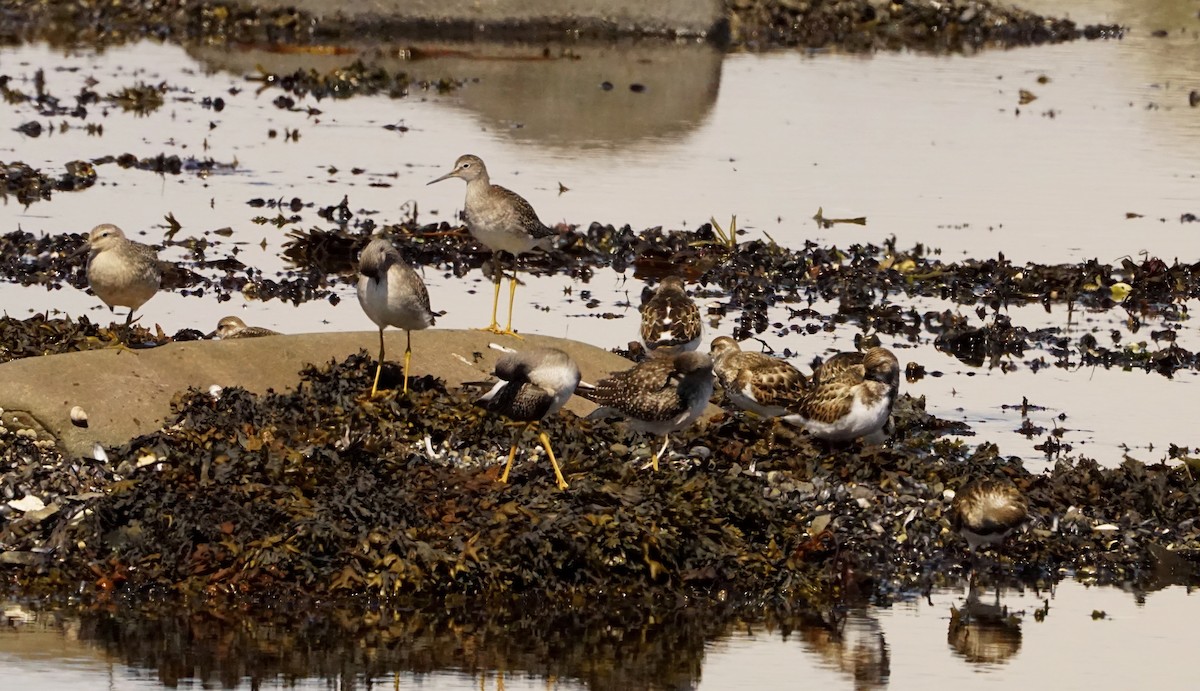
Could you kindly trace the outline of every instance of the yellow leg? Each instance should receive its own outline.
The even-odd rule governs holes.
[[[652,459],[652,469],[657,472],[659,468],[659,458],[664,454],[668,447],[669,443],[669,435],[664,435],[664,441],[657,453],[653,454]]]
[[[511,327],[514,302],[517,285],[516,268],[514,263],[514,271],[509,280],[509,291],[508,312],[507,325],[504,333],[509,335],[518,336]]]
[[[494,253],[493,259],[494,299],[490,325],[479,330],[500,334],[503,333],[497,321],[498,304],[501,286],[501,281],[503,274],[498,255]]]
[[[514,461],[518,446],[517,442],[519,438],[514,438],[505,468],[499,480],[502,483],[507,483],[510,471]]]
[[[409,368],[411,357],[411,332],[406,329],[406,348],[404,356],[403,373],[404,380],[403,387],[403,393],[407,395],[408,388]]]
[[[380,341],[380,350],[377,363],[377,367],[371,392],[370,397],[373,398],[377,395],[377,389],[385,354],[384,349],[384,339],[383,330],[382,327],[379,331]]]
[[[546,451],[553,468],[555,474],[557,485],[561,491],[569,487],[562,474],[560,468],[552,450],[548,435],[543,431],[539,431],[538,439]]]

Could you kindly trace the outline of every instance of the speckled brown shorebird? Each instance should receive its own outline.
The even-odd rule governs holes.
[[[1025,522],[1028,516],[1028,501],[1016,486],[1008,481],[993,479],[980,479],[968,483],[956,493],[951,505],[951,527],[965,538],[972,555],[979,546],[986,544],[998,544]]]
[[[610,409],[625,417],[634,431],[664,436],[662,447],[652,456],[652,467],[658,470],[658,461],[669,445],[669,435],[692,424],[701,416],[713,393],[712,361],[709,355],[696,352],[682,352],[651,357],[630,369],[614,373],[592,386],[581,386],[578,393],[602,406],[593,416],[602,416]]]
[[[846,441],[862,437],[872,443],[881,443],[885,438],[883,431],[898,393],[899,381],[899,365],[896,356],[884,347],[873,347],[861,353],[853,352],[840,353],[830,358],[814,370],[807,391],[782,419],[794,425],[805,427],[813,437],[829,441]]]
[[[129,311],[125,324],[127,329],[132,323],[135,311],[156,294],[162,279],[162,265],[154,248],[139,242],[127,239],[122,230],[113,224],[100,224],[91,230],[86,245],[89,255],[86,271],[89,285],[95,294],[112,310],[117,306],[128,307]]]
[[[772,421],[767,445],[772,445],[779,417],[787,414],[789,406],[796,406],[807,392],[808,380],[799,370],[786,361],[763,353],[743,352],[736,340],[727,336],[720,336],[713,340],[710,346],[710,353],[713,360],[713,371],[725,394],[738,407]]]
[[[263,327],[249,326],[240,318],[236,316],[226,316],[219,320],[216,330],[210,334],[209,338],[216,337],[222,340],[250,338],[276,335],[280,333]]]
[[[507,462],[500,481],[506,483],[516,454],[521,431],[536,428],[538,422],[560,410],[574,392],[580,381],[580,372],[576,364],[566,352],[552,348],[535,348],[505,355],[496,363],[493,373],[500,381],[488,392],[478,399],[479,404],[516,422],[526,424],[514,434]],[[538,437],[553,467],[557,484],[560,489],[567,489],[569,485],[564,479],[547,434],[539,429]]]
[[[483,329],[498,334],[518,336],[512,329],[512,313],[517,283],[516,272],[519,255],[529,252],[536,248],[548,249],[555,232],[541,222],[531,205],[519,195],[501,186],[491,184],[485,164],[479,157],[468,154],[458,157],[451,171],[427,184],[432,184],[451,178],[460,178],[466,182],[466,194],[464,208],[467,228],[474,237],[493,252],[494,297],[491,324]],[[507,326],[501,330],[496,318],[503,272],[499,255],[503,251],[513,256],[513,271],[509,285],[509,305]]]
[[[404,329],[406,333],[406,345],[403,368],[403,392],[407,393],[409,369],[411,357],[411,331],[424,329],[435,323],[435,316],[431,310],[427,288],[420,277],[402,258],[398,250],[386,239],[376,236],[362,251],[359,258],[357,292],[358,299],[365,313],[379,328],[380,349],[376,373],[371,391],[371,398],[376,395],[380,375],[385,356],[384,329],[389,326]]]
[[[695,350],[702,340],[703,326],[699,307],[687,293],[682,279],[676,276],[669,276],[662,280],[651,298],[640,307],[641,321],[639,333],[643,345],[647,351],[666,349],[681,351]]]

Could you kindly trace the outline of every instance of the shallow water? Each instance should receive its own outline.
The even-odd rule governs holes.
[[[677,633],[671,621],[646,626],[641,644],[624,639],[617,660],[599,644],[593,658],[546,659],[542,672],[521,667],[527,648],[555,648],[552,632],[489,636],[468,626],[447,630],[423,642],[457,652],[458,668],[431,670],[416,661],[389,667],[393,652],[381,647],[375,657],[347,642],[332,653],[343,660],[339,665],[304,647],[304,640],[250,640],[225,631],[220,639],[199,623],[186,632],[193,640],[137,643],[121,625],[96,625],[105,618],[38,615],[8,604],[9,626],[0,630],[0,666],[12,686],[44,690],[101,687],[122,691],[143,689],[236,687],[319,689],[383,688],[510,689],[630,688],[630,679],[655,688],[742,689],[824,688],[835,689],[923,689],[934,683],[969,688],[1024,685],[1030,688],[1187,688],[1193,677],[1187,658],[1196,597],[1179,586],[1152,593],[1135,593],[1066,581],[1050,591],[979,590],[969,605],[967,589],[946,590],[886,608],[862,608],[840,611],[836,620],[800,619],[787,625],[742,623],[705,637],[674,661],[658,642]],[[509,670],[473,669],[473,660],[490,655],[513,661]],[[283,664],[289,672],[266,676],[253,668],[256,656],[272,670]],[[975,619],[956,622],[951,610],[970,611]],[[689,666],[694,653],[703,667]]]
[[[424,186],[467,150],[488,160],[494,180],[526,195],[546,222],[695,228],[712,217],[786,245],[896,242],[901,250],[921,242],[950,260],[996,256],[1042,263],[1149,256],[1195,261],[1200,251],[1200,226],[1180,223],[1180,214],[1200,212],[1200,109],[1188,107],[1188,91],[1200,88],[1200,8],[1195,1],[1036,0],[1030,9],[1132,26],[1127,39],[951,56],[810,54],[723,55],[704,45],[577,47],[571,57],[542,58],[541,47],[449,46],[460,52],[419,60],[389,58],[391,67],[425,78],[468,77],[464,87],[447,95],[416,89],[406,99],[299,100],[297,113],[272,105],[281,92],[244,80],[259,65],[277,71],[344,66],[350,59],[243,50],[223,51],[142,43],[102,51],[62,51],[39,45],[0,48],[0,71],[26,92],[37,69],[44,69],[48,91],[67,97],[92,77],[101,95],[140,82],[168,84],[165,107],[145,117],[107,108],[102,136],[91,136],[77,123],[33,140],[10,130],[37,117],[29,105],[0,107],[0,158],[57,171],[69,160],[125,153],[195,155],[238,164],[231,173],[171,176],[102,165],[98,186],[21,208],[12,198],[0,208],[0,231],[82,232],[105,220],[160,243],[168,212],[184,224],[180,236],[208,234],[217,255],[238,249],[238,259],[269,274],[288,270],[279,253],[286,231],[250,221],[275,212],[246,205],[253,198],[306,201],[295,228],[329,227],[315,212],[348,196],[352,209],[381,223],[399,221],[417,208],[421,220],[454,220],[463,201],[461,182]],[[947,643],[950,604],[961,605],[965,593],[945,592],[894,607],[853,612],[846,625],[859,634],[854,650],[817,633],[739,630],[706,641],[701,673],[677,682],[683,688],[916,687],[943,680],[967,687],[1009,685],[1109,688],[1185,686],[1193,601],[1182,587],[1167,588],[1138,604],[1133,594],[1065,582],[1057,587],[1045,622],[1031,616],[1043,601],[1032,593],[1004,593],[1004,603],[1022,613],[1015,648],[1000,660],[970,661]],[[940,374],[904,386],[938,416],[967,421],[976,433],[967,443],[994,442],[1035,470],[1052,459],[1033,447],[1045,438],[1018,434],[1022,397],[1038,407],[1030,421],[1048,429],[1063,427],[1062,441],[1108,465],[1127,454],[1145,461],[1161,460],[1169,443],[1198,446],[1189,418],[1196,372],[1180,372],[1173,380],[1141,372],[1047,368],[1035,374],[1016,357],[1016,371],[972,367],[934,349],[928,333],[917,344],[884,340],[899,356]],[[524,277],[515,319],[517,328],[615,347],[634,339],[640,279],[601,271],[585,286],[561,276]],[[29,625],[0,631],[0,666],[11,683],[33,688],[159,688],[169,681],[55,625],[31,641]],[[347,284],[339,305],[232,302],[162,293],[144,306],[145,322],[209,331],[224,314],[290,332],[370,329]],[[478,271],[459,279],[427,266],[424,275],[446,328],[480,326],[491,286]],[[1120,309],[1093,314],[1030,306],[1006,310],[1016,325],[1061,327],[1069,334],[1121,332],[1124,343],[1147,340],[1152,321],[1132,335]],[[0,284],[0,306],[11,316],[50,310],[107,318],[96,299],[69,287],[54,291]],[[496,673],[400,670],[399,686],[444,689],[501,687]],[[850,349],[855,330],[845,325],[835,333],[801,338],[759,334],[772,349],[798,352],[797,365],[831,349]],[[269,680],[265,685],[311,688],[392,687],[396,670],[379,676],[331,675]],[[575,688],[579,679],[508,673],[502,688]],[[820,207],[827,217],[867,216],[867,224],[820,229],[811,219]],[[1175,323],[1182,346],[1197,349],[1195,328]],[[220,96],[228,103],[221,113],[199,107],[199,99]],[[169,685],[208,687],[217,681],[184,676]],[[887,676],[878,675],[879,640],[887,645]],[[397,55],[396,46],[362,46],[365,54]],[[587,289],[601,305],[586,309],[578,292]],[[956,306],[916,300],[918,312]],[[854,674],[863,654],[877,666]],[[615,322],[595,318],[602,310],[624,315]],[[708,334],[731,328],[732,312]],[[235,231],[228,239],[210,233],[226,226]],[[837,304],[816,304],[823,315],[837,311]],[[1022,88],[1038,99],[1019,105]],[[783,309],[771,321],[789,322]]]

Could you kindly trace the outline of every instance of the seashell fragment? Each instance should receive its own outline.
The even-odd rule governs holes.
[[[83,429],[88,427],[88,416],[85,410],[79,406],[73,406],[69,413],[72,424]]]

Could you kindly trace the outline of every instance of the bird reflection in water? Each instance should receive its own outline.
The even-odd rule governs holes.
[[[890,659],[889,650],[879,621],[864,609],[853,609],[846,611],[835,611],[822,615],[822,624],[801,627],[800,636],[804,647],[818,655],[823,665],[843,673],[853,680],[855,690],[879,689],[888,686],[890,674]]]
[[[966,601],[961,609],[951,607],[951,616],[947,639],[950,646],[970,664],[995,665],[1004,664],[1019,651],[1022,639],[1020,619],[1009,612],[1007,606],[1000,604],[1000,586],[996,587],[994,603],[986,604],[980,600],[978,587],[972,578]]]

